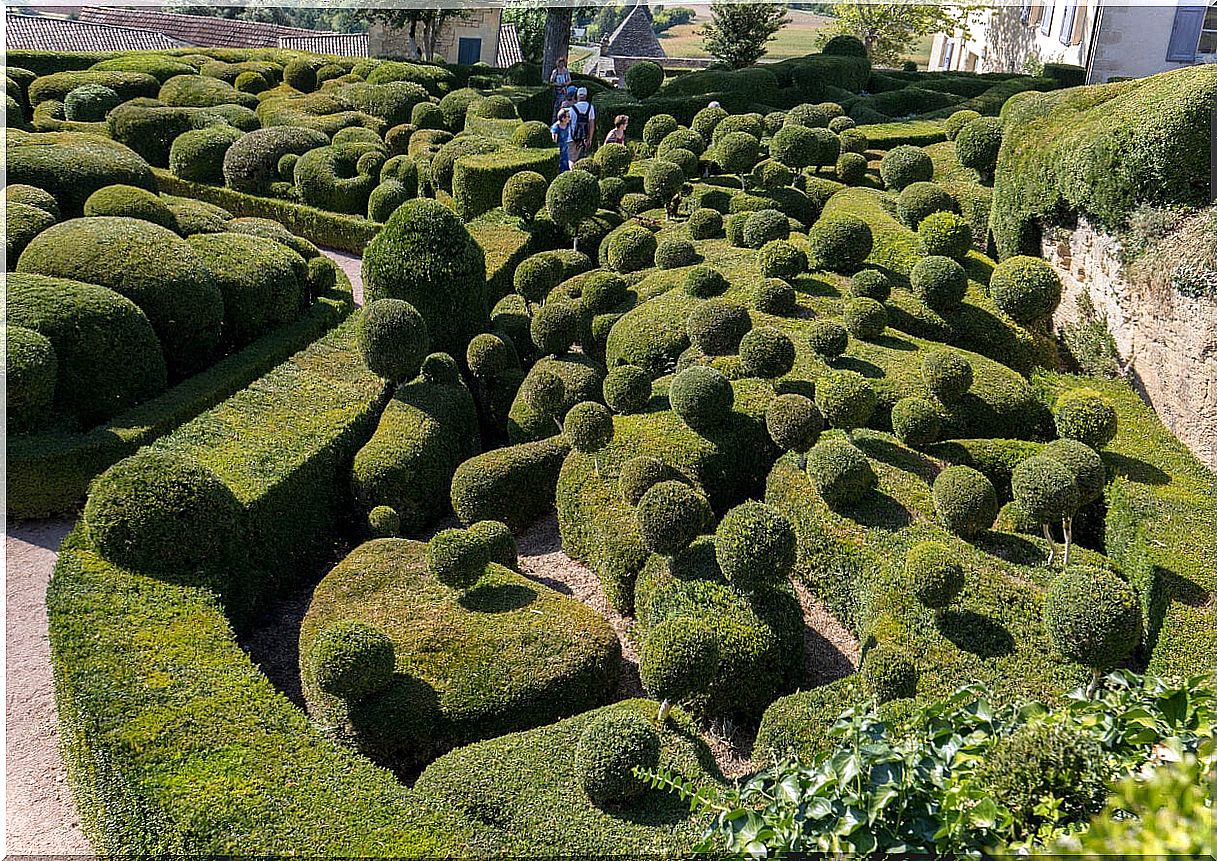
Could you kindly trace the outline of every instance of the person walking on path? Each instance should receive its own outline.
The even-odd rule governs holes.
[[[554,142],[558,144],[560,156],[560,172],[570,170],[571,161],[570,156],[570,148],[572,139],[571,118],[571,108],[564,107],[559,109],[557,120],[550,129]]]
[[[626,141],[626,131],[630,118],[626,115],[619,115],[614,119],[614,124],[605,137],[604,144],[616,143],[617,144],[625,145]]]
[[[575,151],[572,162],[577,161],[590,153],[594,145],[596,115],[594,106],[588,101],[588,90],[582,87],[577,90],[577,99],[573,107],[574,114],[572,135]]]
[[[558,58],[550,76],[550,82],[554,89],[554,107],[553,114],[556,121],[556,116],[561,107],[566,92],[572,81],[572,75],[568,68],[568,62],[566,57]]]

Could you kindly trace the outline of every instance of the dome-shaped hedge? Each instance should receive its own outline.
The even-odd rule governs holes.
[[[905,397],[896,401],[892,409],[892,421],[893,431],[899,440],[910,448],[919,449],[938,441],[941,434],[941,420],[933,404],[929,400],[918,397]]]
[[[1114,438],[1118,430],[1118,418],[1115,409],[1103,395],[1094,389],[1081,388],[1068,391],[1059,397],[1054,408],[1054,419],[1057,432],[1060,437],[1077,440],[1096,450],[1102,449]]]
[[[368,512],[368,531],[374,538],[391,538],[401,536],[401,519],[399,514],[393,507],[386,505],[376,505]]]
[[[900,192],[897,202],[897,213],[901,221],[910,228],[915,230],[925,218],[937,212],[958,212],[958,204],[946,189],[934,182],[918,181],[908,185]]]
[[[888,646],[881,644],[868,651],[863,661],[861,674],[863,686],[867,693],[881,703],[899,699],[915,697],[919,675],[916,665],[908,656]]]
[[[563,431],[575,450],[587,454],[592,454],[600,450],[611,441],[613,434],[613,423],[612,414],[605,405],[592,401],[584,401],[574,405],[566,414],[563,424]]]
[[[700,240],[716,238],[722,233],[723,227],[722,215],[716,210],[706,207],[702,207],[693,211],[686,222],[693,240]]]
[[[924,606],[939,615],[955,598],[963,588],[965,578],[963,566],[954,558],[955,554],[949,546],[939,541],[923,541],[913,546],[905,557],[905,574],[914,596]]]
[[[430,349],[428,328],[421,314],[409,303],[400,299],[386,298],[371,301],[363,308],[359,326],[359,348],[369,369],[382,378],[398,383],[414,379]]]
[[[1043,619],[1045,628],[1058,651],[1066,658],[1100,672],[1109,669],[1125,659],[1140,642],[1142,634],[1141,606],[1135,588],[1109,571],[1088,566],[1076,566],[1066,570],[1050,585],[1044,599]]]
[[[667,702],[686,702],[703,694],[712,683],[719,669],[721,657],[721,647],[715,632],[706,621],[691,616],[680,616],[660,622],[648,634],[639,653],[639,677],[646,691],[652,696]]]
[[[878,481],[866,455],[847,441],[839,438],[822,439],[808,451],[806,466],[807,472],[818,493],[829,507],[835,509],[856,504]]]
[[[86,84],[75,88],[66,95],[63,101],[64,118],[74,122],[97,122],[104,121],[109,111],[121,104],[124,100],[114,89],[101,84]]]
[[[490,560],[490,548],[475,534],[465,529],[446,529],[439,532],[428,542],[426,554],[427,569],[436,580],[457,591],[467,591],[473,588],[482,577]]]
[[[686,330],[691,343],[705,354],[711,356],[735,354],[738,350],[741,339],[751,328],[752,324],[746,308],[728,300],[715,298],[706,301],[695,308],[689,315],[686,322]]]
[[[414,196],[410,188],[404,183],[395,179],[385,179],[373,188],[368,198],[367,219],[382,223],[386,222],[398,208]]]
[[[708,366],[696,365],[683,370],[673,378],[669,390],[669,399],[672,409],[688,427],[698,433],[709,432],[721,425],[729,414],[734,403],[734,391],[729,381],[718,371]]]
[[[96,189],[112,184],[128,184],[155,191],[157,187],[155,178],[149,165],[131,149],[117,142],[96,135],[70,132],[27,134],[10,130],[6,143],[7,178],[10,184],[33,186],[48,191],[55,199],[65,218],[81,214],[85,199]]]
[[[673,556],[683,550],[712,523],[712,515],[708,501],[701,493],[683,482],[671,480],[656,483],[642,495],[636,511],[638,530],[644,546],[651,552],[666,556]]]
[[[630,414],[640,412],[645,409],[652,395],[652,383],[650,377],[640,368],[630,365],[622,365],[610,369],[604,381],[602,389],[606,404],[614,411],[620,414]]]
[[[933,485],[933,497],[936,512],[945,529],[968,539],[993,525],[998,511],[997,495],[992,483],[984,474],[970,467],[955,464],[945,469],[935,478]]]
[[[968,283],[967,273],[956,260],[942,256],[927,256],[917,262],[910,273],[910,284],[915,295],[931,308],[942,311],[948,311],[958,308],[966,294]]]
[[[844,353],[848,345],[848,332],[841,324],[834,320],[816,320],[808,330],[808,341],[813,351],[823,359],[829,362]]]
[[[654,159],[646,165],[643,175],[643,190],[649,196],[658,201],[667,202],[680,192],[685,180],[685,173],[678,164],[662,159]]]
[[[583,282],[580,299],[584,313],[599,314],[608,313],[622,304],[627,298],[629,286],[625,279],[619,275],[608,271],[598,271],[590,274]]]
[[[984,179],[991,178],[995,169],[1003,134],[1001,120],[996,117],[979,117],[970,121],[960,129],[955,138],[955,154],[960,164],[976,171]]]
[[[608,143],[603,145],[596,151],[595,158],[600,166],[602,178],[617,177],[624,176],[628,170],[632,160],[632,153],[624,144]]]
[[[364,699],[388,686],[394,673],[395,653],[393,643],[383,631],[373,625],[353,620],[343,620],[328,625],[319,632],[308,656],[317,687],[325,693],[354,703]]]
[[[973,379],[973,369],[967,358],[957,351],[946,349],[937,349],[926,354],[921,364],[921,375],[923,382],[933,397],[943,404],[955,404],[970,390]]]
[[[942,256],[961,261],[972,248],[972,230],[970,224],[959,215],[948,211],[936,211],[922,219],[917,229],[919,246],[926,255]]]
[[[886,187],[899,191],[914,182],[922,182],[931,181],[933,174],[933,163],[928,153],[919,146],[899,145],[888,151],[884,156],[880,165],[880,175]]]
[[[847,185],[860,185],[865,181],[868,162],[865,156],[859,153],[846,151],[842,153],[837,159],[835,167],[836,176],[838,181]]]
[[[882,335],[888,324],[888,316],[885,306],[877,300],[864,297],[848,299],[843,308],[842,317],[846,329],[850,335],[864,341],[875,341]]]
[[[544,301],[550,292],[562,281],[563,267],[559,258],[552,253],[542,252],[531,256],[520,262],[513,275],[513,285],[516,293],[523,297],[529,302],[538,304]]]
[[[815,389],[815,403],[825,419],[832,427],[848,431],[865,426],[877,406],[877,396],[873,387],[860,373],[846,370],[828,373],[817,379]]]
[[[228,149],[244,135],[241,131],[226,125],[214,125],[199,129],[188,131],[176,137],[169,148],[169,171],[184,180],[212,184],[223,183],[223,165]]]
[[[770,142],[770,155],[779,162],[796,171],[817,163],[819,145],[817,137],[812,133],[811,129],[799,124],[790,124],[788,120],[786,125],[774,134]]]
[[[658,243],[654,255],[654,264],[660,269],[672,269],[690,266],[698,262],[702,259],[692,241],[676,238],[662,240]]]
[[[150,222],[176,232],[177,226],[175,217],[158,195],[138,187],[125,185],[114,185],[98,189],[85,201],[84,215],[88,217],[97,216],[115,216],[135,218]]]
[[[656,155],[661,158],[665,156],[668,151],[675,149],[686,149],[700,156],[706,151],[706,140],[698,133],[686,128],[679,127],[662,138],[656,150]]]
[[[601,248],[602,262],[617,272],[628,273],[638,271],[652,265],[657,247],[657,241],[654,234],[646,228],[636,223],[628,223],[617,228],[605,238]]]
[[[694,115],[691,127],[704,141],[712,140],[714,128],[729,115],[727,111],[720,107],[707,107],[700,110]]]
[[[225,184],[234,189],[253,194],[265,193],[269,188],[270,184],[278,180],[278,164],[283,155],[290,153],[298,155],[329,144],[329,139],[322,132],[295,126],[275,126],[249,132],[230,145],[225,152],[222,169]]]
[[[530,329],[531,338],[539,356],[554,355],[561,355],[568,352],[579,336],[581,321],[576,308],[570,303],[558,301],[551,301],[535,311]]]
[[[793,287],[785,281],[779,278],[765,278],[756,284],[753,295],[753,304],[756,310],[769,314],[780,316],[792,315],[798,310],[797,295]]]
[[[648,456],[638,456],[630,459],[622,465],[618,478],[618,488],[623,500],[629,505],[637,506],[645,493],[660,482],[676,479],[676,472],[659,459]]]
[[[989,292],[998,308],[1021,324],[1034,323],[1051,315],[1059,305],[1062,295],[1061,279],[1051,265],[1039,258],[1019,255],[1005,259],[994,268],[989,283]]]
[[[695,266],[686,274],[683,284],[684,291],[691,296],[706,299],[720,295],[728,289],[729,283],[723,274],[711,266]]]
[[[763,245],[757,255],[757,264],[763,278],[777,278],[787,281],[791,281],[808,270],[807,257],[801,249],[785,239],[773,239]]]
[[[47,417],[53,402],[58,371],[58,361],[52,344],[46,337],[30,329],[10,325],[3,328],[7,355],[6,381],[7,427],[11,434],[35,428]]]
[[[480,380],[490,381],[513,369],[519,369],[520,365],[518,356],[509,336],[504,334],[482,333],[471,339],[466,352],[466,363],[472,375]]]
[[[472,523],[466,531],[487,547],[491,561],[513,570],[519,571],[518,545],[509,527],[503,522],[492,520],[483,520]]]
[[[599,806],[623,803],[643,793],[647,787],[645,782],[634,775],[633,769],[653,769],[659,766],[660,742],[658,734],[651,722],[638,713],[620,710],[608,710],[594,717],[584,729],[575,752],[575,767],[581,787],[592,802]],[[642,66],[659,66],[647,62],[632,66],[626,76]]]
[[[886,301],[890,297],[891,287],[891,282],[884,273],[876,269],[862,269],[851,278],[848,289],[850,296],[857,298],[868,298],[881,303]]]
[[[742,338],[739,345],[740,367],[745,376],[774,380],[785,375],[791,371],[795,360],[795,349],[793,343],[785,333],[773,327],[761,327],[748,331]]]
[[[743,229],[743,240],[746,247],[756,249],[760,249],[767,243],[774,240],[784,240],[788,238],[790,233],[789,218],[783,213],[774,209],[763,209],[758,211],[750,213]]]
[[[45,209],[19,202],[9,201],[5,209],[6,233],[6,263],[9,268],[13,267],[24,249],[38,234],[55,224],[57,218]]]
[[[724,171],[731,174],[742,175],[748,173],[754,167],[760,156],[760,143],[757,137],[741,131],[727,134],[714,144],[714,158]]]
[[[1106,471],[1103,461],[1096,451],[1078,440],[1063,438],[1051,442],[1044,446],[1040,454],[1058,461],[1070,469],[1074,476],[1077,487],[1079,507],[1089,504],[1102,496],[1106,480]]]
[[[847,214],[838,214],[820,218],[810,229],[808,233],[810,251],[817,267],[839,272],[851,271],[859,268],[870,254],[873,247],[873,238],[869,225],[860,218]]]
[[[960,130],[971,121],[980,117],[980,113],[975,110],[966,109],[956,111],[949,116],[944,123],[944,128],[947,140],[951,142],[955,140]]]
[[[456,355],[463,353],[469,338],[488,327],[489,302],[484,253],[455,213],[437,201],[417,198],[399,207],[365,249],[362,267],[366,302],[388,297],[402,299],[415,307],[423,317],[434,349]]]
[[[787,581],[794,566],[796,555],[796,536],[792,525],[782,513],[763,503],[749,500],[728,511],[718,525],[715,535],[715,553],[719,566],[729,583],[743,592],[754,592],[774,587]]]
[[[784,450],[792,451],[802,455],[817,443],[824,427],[824,418],[812,400],[802,395],[790,393],[780,395],[773,399],[766,413],[766,426],[769,434],[774,443]]]
[[[296,188],[302,202],[320,209],[347,214],[364,214],[367,210],[369,196],[379,181],[379,171],[384,161],[383,154],[370,151],[369,144],[355,143],[338,146],[319,147],[302,154],[296,163],[293,173]],[[373,160],[364,162],[370,156]]]

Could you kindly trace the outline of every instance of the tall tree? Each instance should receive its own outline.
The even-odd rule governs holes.
[[[558,58],[568,56],[571,32],[573,9],[569,6],[550,6],[547,10],[542,68],[542,78],[547,82]]]
[[[717,2],[711,4],[712,20],[701,31],[706,50],[713,56],[733,68],[742,68],[753,64],[767,52],[766,44],[774,39],[777,33],[787,22],[787,8],[785,4],[771,3],[745,3]]]
[[[897,2],[878,3],[860,2],[834,3],[832,24],[821,33],[821,39],[825,41],[833,35],[842,34],[855,36],[865,45],[872,64],[893,66],[914,49],[919,41],[926,36],[940,32],[952,33],[956,28],[967,29],[968,20],[977,7],[968,5],[955,6],[910,4]]]
[[[542,0],[509,0],[502,13],[503,21],[515,25],[523,57],[526,61],[536,63],[541,62],[544,49],[546,30],[547,12]]]

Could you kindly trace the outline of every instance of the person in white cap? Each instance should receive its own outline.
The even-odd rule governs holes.
[[[719,101],[715,100],[716,101],[710,101],[706,108],[721,108],[721,105]]]
[[[571,134],[573,147],[575,151],[571,160],[573,163],[589,153],[594,143],[596,114],[594,106],[588,101],[588,92],[586,87],[580,87],[577,91],[575,103],[572,107],[574,120]]]

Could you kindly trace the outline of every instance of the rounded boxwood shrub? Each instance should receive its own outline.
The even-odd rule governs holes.
[[[589,274],[583,282],[580,300],[585,311],[592,314],[601,314],[610,312],[626,300],[629,288],[628,283],[619,275],[606,271],[600,271]]]
[[[699,176],[700,168],[700,161],[698,156],[689,150],[681,148],[673,148],[666,151],[663,157],[663,161],[670,162],[679,168],[685,180],[692,180]]]
[[[859,153],[846,151],[842,153],[836,160],[835,170],[838,181],[847,185],[859,185],[865,181],[868,162],[865,156]]]
[[[894,433],[901,442],[910,448],[919,449],[938,441],[941,435],[942,427],[941,419],[932,403],[924,398],[910,396],[897,400],[892,409],[892,424]]]
[[[735,247],[745,247],[744,236],[744,231],[750,216],[750,212],[741,212],[727,217],[724,221],[724,228],[726,237],[729,244]]]
[[[618,205],[621,214],[627,217],[638,216],[657,206],[657,202],[647,195],[640,192],[627,192],[622,195]]]
[[[812,400],[802,395],[790,393],[777,396],[770,404],[766,412],[766,426],[771,439],[782,449],[804,455],[817,443],[824,427],[824,418]]]
[[[706,142],[712,140],[715,127],[730,114],[722,107],[708,107],[700,110],[695,114],[691,126],[692,130],[696,133]]]
[[[1077,488],[1079,508],[1096,500],[1102,496],[1106,480],[1106,471],[1102,460],[1096,451],[1080,441],[1063,438],[1051,442],[1044,446],[1040,454],[1058,461],[1070,469],[1074,476]]]
[[[293,171],[295,185],[302,202],[320,209],[349,214],[362,214],[367,211],[368,199],[379,178],[379,173],[384,161],[383,153],[369,151],[367,143],[315,148],[300,156]]]
[[[446,128],[446,122],[444,114],[437,103],[427,102],[420,102],[411,109],[410,124],[417,129],[431,129],[442,130]],[[534,131],[526,124],[518,127],[513,135],[513,145],[520,146],[535,145],[528,142],[528,135]],[[544,144],[553,142],[548,129],[544,129]],[[522,141],[517,141],[518,136]]]
[[[952,549],[944,543],[936,541],[923,541],[913,546],[905,557],[905,573],[913,594],[917,601],[938,616],[955,599],[964,586],[965,576],[963,567],[954,557]]]
[[[52,221],[58,221],[60,217],[60,208],[53,195],[44,189],[29,185],[17,184],[9,184],[3,189],[7,204],[23,204],[39,209],[52,216]]]
[[[85,199],[98,188],[114,184],[130,184],[153,190],[157,188],[155,178],[149,165],[128,147],[95,135],[70,132],[57,132],[45,134],[9,134],[6,143],[7,178],[11,184],[33,186],[47,191],[55,198],[65,218],[79,215]]]
[[[996,117],[979,117],[970,121],[960,129],[954,141],[956,157],[961,165],[973,169],[984,179],[991,178],[995,169],[1002,138],[1002,121]]]
[[[733,114],[722,119],[716,126],[711,138],[713,142],[717,143],[728,135],[738,133],[745,133],[759,141],[765,132],[764,118],[758,113]]]
[[[53,403],[58,372],[58,362],[52,343],[38,332],[18,326],[7,326],[3,328],[7,353],[7,426],[11,433],[35,428],[48,414]]]
[[[1111,668],[1127,657],[1140,642],[1143,630],[1141,608],[1136,590],[1128,583],[1109,571],[1091,566],[1074,566],[1064,570],[1049,587],[1044,597],[1043,616],[1044,626],[1057,650],[1066,658],[1094,670],[1096,674]]]
[[[857,298],[868,298],[881,303],[886,301],[890,296],[891,288],[891,282],[884,273],[876,269],[862,269],[850,279],[848,291],[851,296]]]
[[[704,301],[689,314],[686,323],[686,330],[691,343],[708,356],[736,354],[742,337],[751,329],[751,321],[746,308],[728,300],[716,298]]]
[[[817,162],[819,151],[819,143],[817,138],[808,127],[798,124],[792,124],[787,117],[786,125],[775,133],[770,142],[770,154],[773,159],[797,172]]]
[[[507,335],[500,338],[500,334],[484,333],[471,339],[466,352],[466,363],[472,375],[480,380],[486,381],[494,379],[513,368],[519,369],[519,358]]]
[[[254,236],[224,232],[192,236],[189,240],[191,246],[212,273],[223,297],[224,305],[224,338],[229,345],[244,345],[273,328],[291,321],[299,314],[307,296],[306,267],[295,252],[272,240]]]
[[[624,803],[646,791],[647,783],[633,774],[633,768],[653,769],[659,766],[660,740],[654,726],[643,716],[635,712],[608,709],[593,718],[584,729],[575,752],[575,767],[581,787],[592,802],[599,806]],[[656,66],[648,62],[631,67],[627,76],[643,65]]]
[[[543,252],[531,256],[520,262],[513,275],[513,284],[515,292],[531,303],[538,304],[544,301],[550,292],[561,282],[563,274],[562,264],[558,257],[549,253]]]
[[[646,195],[665,204],[678,194],[681,190],[685,181],[685,174],[682,168],[676,163],[662,159],[656,159],[646,164],[643,176],[643,190]]]
[[[795,348],[788,335],[773,327],[760,327],[749,331],[740,340],[739,349],[741,370],[746,376],[774,380],[790,372],[795,361]]]
[[[97,189],[84,203],[84,216],[120,216],[140,219],[176,231],[176,218],[159,196],[139,187],[124,185],[115,185]]]
[[[1029,520],[1041,525],[1055,523],[1071,515],[1077,510],[1079,497],[1076,476],[1071,468],[1057,459],[1041,455],[1025,459],[1016,465],[1011,474],[1011,486],[1013,499]]]
[[[870,144],[869,136],[859,128],[848,128],[838,132],[838,138],[842,154],[849,153],[865,156]]]
[[[318,84],[316,71],[309,61],[302,59],[294,59],[285,64],[283,71],[283,83],[303,93],[310,93],[317,89]]]
[[[580,317],[575,307],[570,303],[558,301],[550,301],[534,313],[530,329],[530,336],[539,356],[560,355],[568,352],[579,336],[581,325]]]
[[[639,656],[639,675],[644,688],[651,696],[661,699],[664,704],[689,701],[704,693],[713,681],[719,670],[721,655],[719,641],[713,630],[707,622],[694,617],[682,616],[662,621],[651,629],[642,645]],[[661,716],[667,716],[661,704]]]
[[[669,390],[669,401],[672,409],[688,427],[699,433],[712,430],[722,424],[730,412],[734,403],[734,391],[729,381],[718,371],[708,366],[696,365],[683,370],[673,378]]]
[[[850,335],[865,341],[874,341],[882,335],[888,324],[887,310],[882,303],[874,299],[862,297],[848,299],[843,306],[843,318],[846,329]]]
[[[327,694],[353,702],[363,700],[388,686],[392,678],[395,664],[395,650],[392,642],[384,632],[375,626],[355,620],[344,620],[327,625],[319,633],[310,650],[309,658],[314,678],[319,689]]]
[[[921,367],[921,375],[923,382],[933,397],[941,403],[949,405],[958,402],[969,390],[973,381],[973,369],[967,358],[957,351],[946,349],[931,350],[923,359]]]
[[[250,71],[240,73],[234,82],[234,87],[238,92],[251,94],[255,95],[269,89],[270,86],[265,77],[256,72]]]
[[[998,308],[1020,324],[1030,324],[1048,317],[1056,310],[1062,298],[1062,284],[1059,276],[1050,264],[1039,258],[1020,255],[1006,258],[993,269],[989,284],[989,292]]]
[[[731,585],[745,593],[761,591],[786,582],[794,566],[796,555],[796,536],[792,525],[783,514],[770,506],[760,502],[749,500],[727,512],[719,524],[715,534],[715,553],[721,571]]]
[[[5,209],[6,232],[6,259],[10,268],[25,248],[39,233],[53,225],[56,221],[55,216],[41,208],[18,202],[9,201]]]
[[[622,465],[618,478],[618,488],[623,500],[629,505],[637,506],[645,493],[660,482],[677,479],[675,471],[658,458],[647,456],[638,456],[630,459]]]
[[[956,111],[947,118],[944,123],[944,128],[946,135],[947,141],[954,141],[963,127],[973,120],[981,117],[980,113],[974,110],[966,109]]]
[[[636,512],[637,524],[643,545],[651,552],[666,556],[674,556],[684,549],[699,535],[703,533],[712,521],[712,515],[708,501],[702,494],[684,482],[666,479],[650,487],[640,498]]]
[[[869,226],[863,219],[847,214],[838,214],[818,219],[808,232],[810,251],[817,267],[840,272],[856,270],[866,259],[873,249],[873,237]]]
[[[696,248],[691,241],[682,239],[666,239],[658,243],[654,255],[654,261],[656,266],[661,269],[674,269],[693,265],[701,260]]]
[[[609,370],[602,387],[604,399],[610,409],[620,414],[631,414],[643,411],[649,402],[652,394],[652,381],[645,371],[632,365],[620,365]]]
[[[228,125],[215,125],[185,132],[174,139],[169,150],[169,169],[172,174],[188,181],[215,184],[223,183],[222,168],[226,153],[230,146],[243,136],[243,132]]]
[[[821,52],[826,55],[864,58],[868,56],[867,50],[861,41],[853,36],[843,34],[831,37],[822,47]]]
[[[870,419],[877,404],[877,396],[874,389],[862,375],[853,371],[833,371],[817,379],[815,389],[815,403],[825,419],[832,427],[848,431],[865,426]]]
[[[484,541],[466,529],[446,529],[439,532],[428,542],[426,554],[427,569],[436,580],[457,591],[467,591],[473,588],[482,577],[490,560],[490,549]]]
[[[601,450],[611,441],[613,434],[613,423],[612,414],[606,406],[594,401],[584,401],[574,405],[567,413],[563,425],[563,430],[575,450],[587,454],[593,454]]]
[[[760,140],[747,132],[738,131],[727,134],[715,143],[714,156],[724,172],[741,176],[750,172],[760,158]]]
[[[387,179],[380,182],[371,192],[368,199],[367,216],[370,220],[383,223],[387,221],[398,208],[413,197],[409,188],[403,183],[395,179]]]
[[[1103,448],[1114,438],[1118,430],[1118,417],[1112,404],[1098,391],[1088,388],[1081,388],[1066,392],[1058,399],[1054,408],[1054,420],[1057,432],[1063,438],[1076,440],[1096,450]]]
[[[832,509],[850,506],[857,503],[878,481],[866,455],[845,439],[832,438],[819,440],[807,453],[806,467],[808,475],[824,502]]]
[[[265,193],[278,178],[278,164],[281,157],[289,152],[300,156],[309,151],[329,144],[329,139],[320,131],[293,126],[277,126],[255,130],[244,135],[231,145],[225,152],[222,169],[225,184],[237,190],[253,194]]]
[[[945,529],[968,539],[991,527],[996,519],[998,508],[996,491],[991,481],[982,473],[970,467],[957,465],[945,468],[935,479],[933,485],[933,498],[936,512]]]
[[[810,327],[808,333],[808,341],[813,351],[823,359],[830,362],[844,353],[848,345],[848,332],[841,324],[833,320],[817,320]]]
[[[642,134],[644,142],[649,146],[658,147],[666,137],[676,131],[679,127],[678,121],[672,116],[668,114],[656,114],[648,119],[644,125]]]
[[[86,84],[69,91],[63,100],[64,119],[76,122],[97,122],[104,121],[108,113],[124,101],[123,97],[111,88],[101,84]]]
[[[706,207],[702,207],[693,211],[688,218],[687,223],[691,237],[695,240],[702,240],[716,238],[723,232],[723,221],[722,216],[717,210]]]
[[[760,160],[751,173],[751,186],[755,189],[778,190],[783,189],[791,185],[795,178],[795,171],[771,158]]]
[[[796,292],[792,286],[780,278],[765,278],[758,283],[754,290],[753,304],[756,309],[764,313],[780,316],[793,315],[798,308]]]
[[[788,238],[790,233],[789,218],[783,213],[774,209],[763,209],[750,214],[743,228],[743,239],[745,247],[759,249],[767,243],[774,240],[784,240]]]
[[[112,466],[93,482],[83,517],[92,544],[103,558],[115,565],[172,582],[223,590],[228,585],[235,560],[233,551],[244,522],[242,505],[222,480],[196,460],[181,453],[144,449]]]
[[[919,246],[926,255],[949,257],[956,260],[962,260],[972,248],[972,230],[970,224],[959,215],[948,211],[939,211],[930,214],[922,219],[917,229]]]
[[[414,306],[423,317],[434,348],[455,355],[460,355],[471,337],[487,328],[489,310],[484,253],[456,214],[439,202],[427,199],[414,199],[399,207],[365,249],[362,267],[366,302],[387,298],[403,299]]]
[[[803,251],[785,239],[773,239],[763,245],[757,255],[758,267],[763,278],[777,278],[787,281],[791,281],[808,270],[808,261]]]
[[[942,311],[957,309],[962,302],[967,290],[968,280],[966,272],[958,262],[950,258],[942,256],[927,256],[917,262],[910,273],[910,284],[915,295],[931,308]]]
[[[887,188],[899,191],[914,182],[926,182],[931,180],[933,175],[933,163],[928,153],[920,147],[909,145],[899,145],[888,151],[881,160],[880,169],[880,176]]]
[[[370,301],[363,310],[359,326],[359,346],[368,368],[382,378],[398,383],[413,379],[417,375],[430,348],[427,324],[421,314],[409,303],[400,299],[387,298]]]
[[[611,209],[620,208],[621,203],[627,192],[627,183],[620,177],[604,177],[598,184],[603,208]]]
[[[401,517],[393,507],[386,505],[377,505],[370,510],[368,516],[368,525],[370,534],[376,538],[389,538],[398,537],[401,532]]]
[[[414,159],[407,155],[394,155],[385,161],[381,168],[380,175],[381,182],[392,179],[402,183],[408,189],[410,198],[417,196],[419,185],[419,168]]]
[[[900,192],[897,202],[897,214],[901,221],[915,231],[925,218],[937,212],[958,212],[958,204],[946,189],[934,182],[920,181],[909,184]]]
[[[706,151],[706,140],[699,134],[687,128],[679,127],[662,138],[656,150],[656,156],[662,158],[672,149],[686,149],[700,156]]]
[[[868,651],[862,663],[862,680],[865,691],[879,702],[884,703],[899,699],[911,698],[915,696],[919,675],[916,665],[906,654],[881,643]]]
[[[705,265],[701,265],[693,268],[687,273],[683,282],[683,288],[686,293],[693,297],[706,299],[720,295],[728,289],[729,283],[725,277],[715,268]]]
[[[638,224],[628,223],[612,231],[604,241],[601,252],[605,263],[616,272],[627,273],[638,271],[652,265],[657,247],[655,235],[648,229]]]
[[[848,116],[843,115],[832,118],[829,122],[828,126],[829,130],[839,135],[843,131],[854,128],[857,124],[855,120]]]
[[[602,178],[625,176],[632,161],[632,153],[624,144],[609,143],[603,145],[596,151],[595,159],[600,166]]]
[[[474,523],[467,527],[467,532],[485,545],[489,551],[490,561],[513,570],[519,570],[518,545],[509,527],[503,522],[492,520],[482,520]]]
[[[308,260],[305,280],[310,294],[317,296],[334,289],[337,282],[337,265],[327,257],[320,255]]]
[[[558,413],[565,397],[565,384],[558,374],[547,368],[534,368],[526,377],[520,389],[520,396],[528,407],[540,415],[552,417]]]
[[[820,128],[827,127],[831,118],[825,108],[818,104],[802,103],[791,108],[786,115],[785,122],[786,126],[798,126],[806,128]]]

